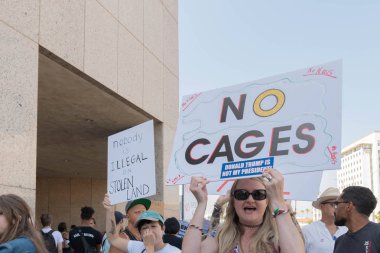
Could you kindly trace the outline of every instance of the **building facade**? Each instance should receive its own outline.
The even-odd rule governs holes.
[[[80,208],[85,205],[93,206],[96,211],[95,217],[98,222],[98,229],[104,230],[104,212],[101,204],[106,188],[107,160],[107,136],[153,119],[155,128],[157,195],[153,197],[153,208],[168,216],[179,216],[178,187],[165,187],[163,183],[176,127],[178,111],[178,5],[177,0],[91,0],[61,1],[32,0],[28,1],[1,1],[0,9],[0,194],[15,193],[26,199],[37,217],[42,213],[53,214],[53,226],[62,221],[72,224],[80,224]],[[118,205],[119,210],[123,210],[123,205]]]
[[[380,132],[376,131],[349,145],[342,150],[341,169],[337,171],[337,176],[338,188],[340,191],[349,186],[363,186],[372,190],[377,199],[379,199],[379,181],[380,137]],[[374,215],[380,210],[377,206],[371,218],[374,219]]]

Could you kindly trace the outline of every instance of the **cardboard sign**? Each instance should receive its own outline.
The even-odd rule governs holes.
[[[153,122],[152,120],[108,137],[108,159],[107,190],[112,204],[115,204],[149,196],[156,194],[155,169],[154,134]]]
[[[222,168],[233,167],[235,163],[245,167],[230,173],[232,178],[259,176],[266,165],[253,167],[244,162],[260,159],[273,158],[274,167],[279,169],[284,174],[291,174],[302,172],[336,169],[340,167],[341,129],[341,62],[333,62],[257,81],[190,95],[183,98],[182,105],[166,181],[167,185],[190,183],[191,175],[203,175],[211,181],[217,181],[222,179]]]

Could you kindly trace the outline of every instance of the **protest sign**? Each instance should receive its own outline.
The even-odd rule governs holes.
[[[190,221],[194,214],[195,210],[197,206],[197,201],[193,194],[191,193],[189,184],[185,185],[184,186],[184,190],[183,194],[184,194],[183,200],[183,204],[184,212],[183,211],[184,216],[183,219],[189,221]]]
[[[341,129],[341,62],[333,62],[309,68],[252,82],[195,94],[183,98],[176,134],[166,180],[167,185],[189,183],[192,175],[202,175],[212,181],[235,178],[259,176],[264,168],[278,168],[283,175],[303,172],[336,169],[340,167]]]
[[[154,133],[153,124],[152,120],[139,125],[110,136],[108,138],[108,158],[107,167],[108,171],[107,178],[107,190],[112,204],[115,204],[156,194],[155,171]]]

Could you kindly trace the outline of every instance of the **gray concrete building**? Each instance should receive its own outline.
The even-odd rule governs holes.
[[[53,214],[54,226],[61,221],[71,224],[80,224],[80,208],[86,204],[95,207],[99,230],[104,230],[104,213],[101,203],[106,190],[107,156],[107,136],[152,119],[155,123],[155,135],[157,195],[153,197],[153,208],[168,216],[179,216],[179,206],[178,187],[165,187],[163,182],[168,164],[178,116],[178,0],[87,0],[65,1],[32,0],[22,1],[4,0],[0,5],[0,194],[15,193],[25,198],[37,216],[46,212]]]

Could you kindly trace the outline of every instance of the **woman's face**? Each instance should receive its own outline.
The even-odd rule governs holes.
[[[9,224],[6,218],[3,214],[0,214],[0,236],[4,234],[8,229]]]
[[[249,195],[248,199],[244,200],[238,200],[234,197],[234,205],[235,211],[239,219],[240,223],[247,225],[256,225],[260,224],[263,220],[264,215],[267,205],[267,199],[261,200],[257,200],[253,199],[252,195]],[[240,179],[237,183],[235,191],[242,189],[247,191],[251,193],[256,190],[265,190],[265,186],[260,182],[256,180],[250,179]]]

